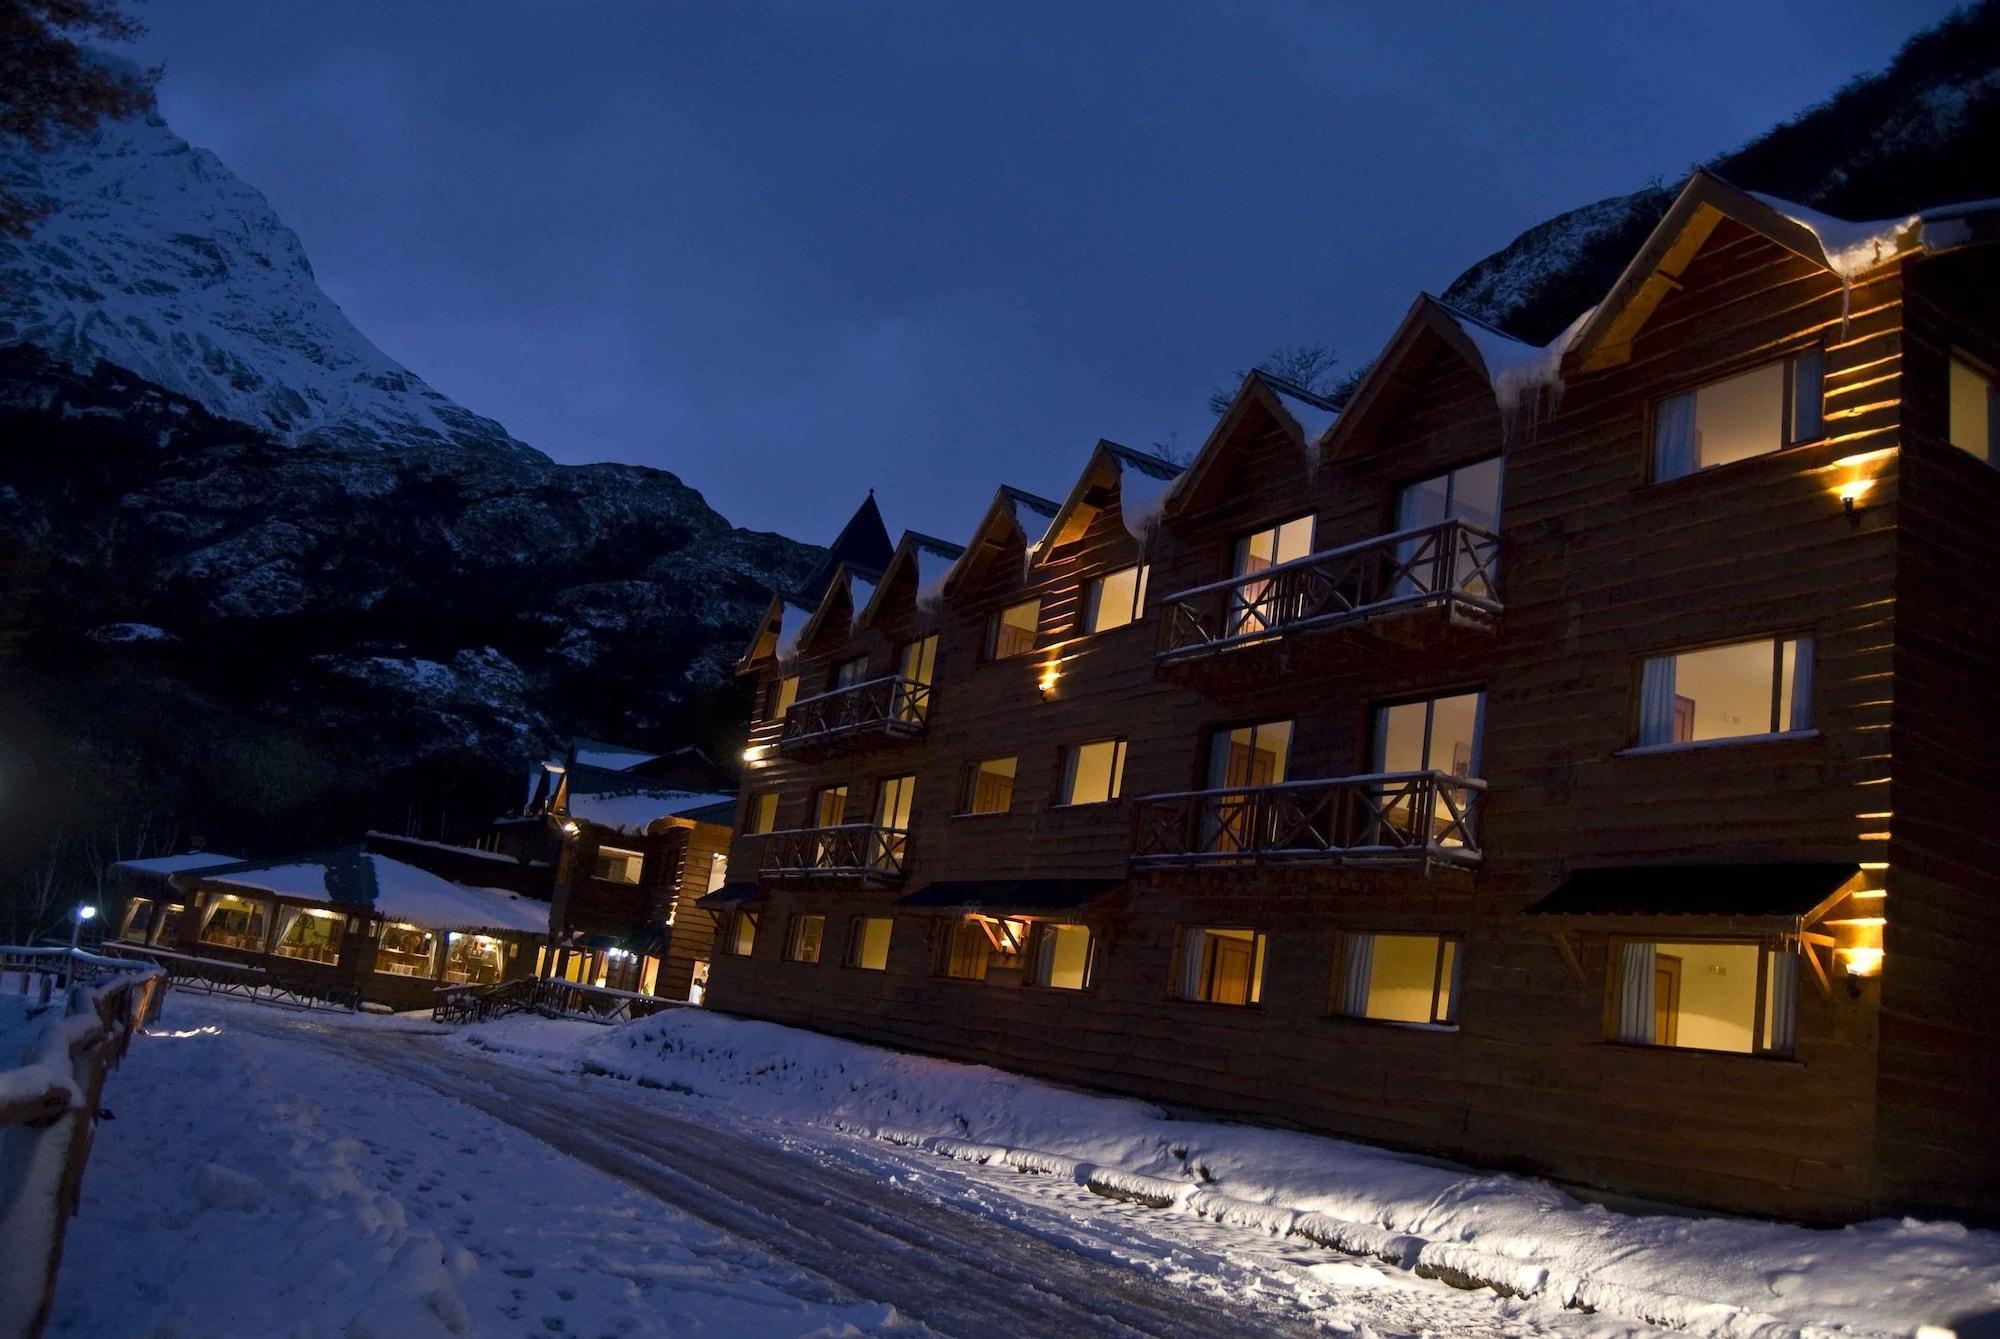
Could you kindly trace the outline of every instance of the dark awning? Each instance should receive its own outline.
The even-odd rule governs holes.
[[[1860,870],[1859,864],[1815,863],[1713,864],[1610,867],[1575,871],[1550,894],[1526,909],[1529,914],[1569,916],[1657,916],[1666,915],[1789,918],[1805,917],[1831,899]]]
[[[899,909],[1007,912],[1069,911],[1081,907],[1122,884],[1123,879],[1036,879],[1030,880],[952,881],[935,882],[897,902]]]
[[[704,909],[713,911],[731,909],[755,900],[761,893],[760,887],[756,882],[740,881],[727,883],[696,900],[696,905]]]

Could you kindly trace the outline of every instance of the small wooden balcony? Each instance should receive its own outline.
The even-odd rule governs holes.
[[[1497,584],[1500,541],[1496,534],[1458,519],[1388,534],[1180,592],[1165,599],[1156,666],[1160,672],[1199,675],[1231,652],[1282,645],[1304,634],[1365,625],[1390,640],[1419,644],[1440,632],[1464,628],[1490,630],[1502,609]]]
[[[767,834],[759,874],[766,881],[832,881],[887,886],[899,884],[904,877],[908,843],[908,831],[871,824],[846,824],[834,826],[777,831]]]
[[[930,685],[898,676],[887,676],[840,688],[794,702],[786,714],[777,747],[782,755],[797,756],[824,755],[917,736],[923,732],[932,694]]]
[[[1432,865],[1475,866],[1481,861],[1477,822],[1485,791],[1485,782],[1432,770],[1293,781],[1273,785],[1149,796],[1137,801],[1135,841],[1130,863],[1136,867],[1286,864],[1326,866],[1390,866],[1428,870]]]

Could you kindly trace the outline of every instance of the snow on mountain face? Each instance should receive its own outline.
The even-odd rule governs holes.
[[[43,154],[19,148],[0,153],[0,179],[21,196],[54,207],[25,243],[0,237],[0,347],[31,343],[82,373],[103,359],[195,400],[221,417],[254,425],[282,441],[419,447],[444,443],[538,456],[494,422],[460,407],[374,346],[319,287],[300,242],[264,199],[209,152],[189,146],[156,113],[110,124]]]

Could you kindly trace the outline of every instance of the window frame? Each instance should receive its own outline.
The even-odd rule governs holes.
[[[2000,377],[1986,361],[1953,346],[1946,354],[1945,417],[1943,440],[1947,446],[1991,468],[2000,470]],[[1961,367],[1984,382],[1986,391],[1987,437],[1986,456],[1982,459],[1956,439],[1951,413],[1954,398],[1951,384],[1955,369]]]
[[[621,847],[599,844],[593,853],[592,878],[597,881],[614,884],[620,887],[640,887],[643,882],[646,856],[644,852]],[[633,877],[629,881],[612,877],[598,871],[607,853],[630,858],[632,862]]]
[[[888,956],[894,937],[894,917],[890,915],[877,915],[862,913],[849,916],[848,941],[841,965],[855,970],[879,973],[887,973]],[[883,945],[883,961],[881,965],[872,967],[861,961],[865,945],[866,925],[878,921],[888,926]]]
[[[1629,692],[1627,745],[1617,751],[1617,756],[1641,756],[1763,743],[1816,739],[1820,734],[1816,707],[1818,638],[1811,630],[1789,630],[1659,649],[1637,655],[1631,665]],[[1761,732],[1694,740],[1645,743],[1644,739],[1645,717],[1644,686],[1646,666],[1654,661],[1709,651],[1769,642],[1773,648],[1771,719],[1775,724],[1782,707],[1784,646],[1790,643],[1804,648],[1813,661],[1806,682],[1806,711],[1809,724],[1801,729],[1782,728]],[[1798,659],[1795,651],[1793,687],[1795,710],[1797,701]]]
[[[966,764],[960,796],[960,808],[954,817],[991,817],[1008,815],[1014,812],[1014,803],[1018,794],[1020,778],[1020,754],[978,758]],[[987,763],[1013,762],[1014,768],[1009,780],[1008,802],[1006,807],[997,809],[978,809],[973,806],[983,768]]]
[[[836,692],[866,682],[869,670],[869,656],[862,654],[839,662],[833,666],[829,673],[827,692]]]
[[[1038,920],[1030,923],[1030,932],[1025,948],[1026,975],[1024,983],[1032,988],[1074,994],[1083,994],[1094,990],[1098,983],[1098,971],[1100,936],[1095,928],[1083,921]],[[1042,978],[1042,945],[1044,938],[1064,929],[1081,930],[1086,936],[1086,944],[1082,983],[1077,986],[1059,986]]]
[[[982,640],[981,663],[989,664],[1021,659],[1031,656],[1040,649],[1041,636],[1042,598],[1038,595],[1029,598],[1010,602],[992,611],[987,617]],[[1034,628],[1027,646],[1003,655],[998,652],[1002,626],[1014,627],[1003,623],[1007,614],[1032,605],[1034,611]]]
[[[728,933],[724,940],[724,952],[727,956],[748,958],[754,956],[755,947],[761,925],[761,913],[756,910],[738,907],[731,915]],[[749,932],[749,943],[742,946],[742,928],[747,925]]]
[[[1771,1006],[1771,969],[1773,956],[1791,952],[1803,957],[1807,951],[1803,945],[1787,945],[1783,934],[1692,934],[1669,931],[1657,933],[1613,933],[1606,936],[1607,954],[1599,1043],[1639,1052],[1683,1053],[1702,1056],[1797,1063],[1798,1015],[1795,1000],[1790,1049],[1778,1050],[1766,1046]],[[1662,945],[1695,945],[1757,949],[1758,978],[1754,989],[1750,1030],[1753,1049],[1744,1051],[1688,1046],[1675,1043],[1627,1041],[1619,1035],[1619,1015],[1624,973],[1623,948],[1627,943]],[[1797,972],[1793,990],[1803,994],[1806,971]]]
[[[1435,728],[1435,707],[1441,701],[1466,696],[1476,697],[1471,765],[1471,775],[1462,779],[1483,781],[1484,733],[1489,697],[1487,684],[1478,683],[1371,701],[1366,708],[1366,767],[1371,772],[1385,771],[1386,736],[1383,731],[1385,713],[1395,708],[1423,704],[1426,708],[1422,751],[1430,770],[1451,773],[1436,765],[1432,752]]]
[[[1270,784],[1281,784],[1296,779],[1293,766],[1298,738],[1298,716],[1283,718],[1233,719],[1206,727],[1199,737],[1203,742],[1197,751],[1194,789],[1198,791],[1219,790],[1234,792],[1255,789],[1257,785],[1250,783],[1237,787],[1211,783],[1216,746],[1238,730],[1251,731],[1251,743],[1254,748],[1259,732],[1268,727],[1286,726],[1285,776]]]
[[[1825,417],[1826,345],[1813,341],[1771,356],[1759,356],[1740,362],[1714,376],[1652,397],[1647,403],[1642,426],[1644,451],[1643,484],[1652,487],[1710,475],[1716,470],[1769,458],[1798,447],[1820,444],[1828,438]],[[1775,363],[1782,368],[1778,445],[1769,450],[1708,466],[1698,464],[1684,474],[1662,477],[1660,473],[1658,434],[1661,412],[1666,404],[1681,395],[1697,395],[1701,390],[1752,374]],[[1800,358],[1817,354],[1820,370],[1820,402],[1817,433],[1809,437],[1793,437],[1797,422],[1797,369]]]
[[[1107,570],[1083,581],[1080,602],[1079,635],[1094,636],[1120,630],[1143,622],[1145,618],[1151,563],[1141,560]],[[1109,626],[1099,626],[1105,582],[1129,572],[1134,574],[1133,602],[1124,620]]]
[[[1290,513],[1237,532],[1231,536],[1227,556],[1229,577],[1234,580],[1252,579],[1260,572],[1298,559],[1279,559],[1276,555],[1279,535],[1286,527],[1301,521],[1308,522],[1306,550],[1300,557],[1308,557],[1317,552],[1317,527],[1319,515],[1317,510],[1310,509],[1302,513]],[[1266,567],[1251,571],[1239,570],[1247,552],[1248,542],[1266,531],[1273,535],[1273,557]]]
[[[1033,937],[1033,922],[1019,916],[1001,916],[982,913],[961,913],[944,922],[945,932],[938,940],[934,950],[933,976],[938,979],[986,986],[995,971],[994,956],[1012,957],[1016,965],[1011,967],[1003,965],[996,970],[1021,973],[1020,985],[1026,985],[1034,967],[1029,952]],[[987,947],[978,975],[961,974],[953,970],[961,935],[969,936],[975,929]],[[1013,954],[1003,951],[1004,928],[1011,925],[1021,926]],[[1003,934],[996,934],[994,926],[1002,927]]]
[[[1269,933],[1262,928],[1239,923],[1176,925],[1168,986],[1169,998],[1177,1002],[1215,1008],[1258,1010],[1263,1008],[1262,994],[1268,969]],[[1241,1003],[1182,993],[1191,935],[1198,934],[1205,938],[1216,933],[1232,938],[1239,933],[1251,936],[1251,963],[1245,1001]]]
[[[1089,739],[1061,746],[1062,752],[1061,765],[1058,770],[1058,788],[1054,808],[1081,808],[1119,803],[1122,799],[1122,781],[1129,750],[1129,738],[1124,736],[1109,736]],[[1107,794],[1103,799],[1073,800],[1078,755],[1083,748],[1106,743],[1114,745]]]
[[[797,699],[801,676],[797,672],[774,677],[771,681],[767,699],[765,719],[775,721],[783,720]]]
[[[780,791],[775,788],[751,792],[746,796],[741,828],[743,835],[750,836],[766,835],[777,830]],[[768,798],[770,802],[768,817],[762,812],[764,801]]]
[[[1335,936],[1328,1002],[1328,1017],[1340,1021],[1427,1031],[1459,1030],[1460,1025],[1467,934],[1462,931],[1434,931],[1399,929],[1343,929]],[[1437,941],[1428,1021],[1381,1018],[1345,1012],[1340,1005],[1346,982],[1347,945],[1350,939],[1361,935],[1377,938],[1425,938]],[[1444,947],[1448,943],[1452,948],[1449,981],[1449,1017],[1439,1017],[1439,997],[1446,980]]]
[[[1446,480],[1446,521],[1457,519],[1452,514],[1457,495],[1456,478],[1458,474],[1489,462],[1498,462],[1500,467],[1499,516],[1495,524],[1496,534],[1504,522],[1506,473],[1507,459],[1504,451],[1495,450],[1457,464],[1399,481],[1390,489],[1388,532],[1395,532],[1405,528],[1401,521],[1404,499],[1409,490],[1439,479]]]
[[[826,927],[826,915],[822,912],[792,912],[788,919],[782,958],[787,962],[808,965],[819,965],[824,958]],[[817,921],[817,933],[812,945],[812,957],[801,956],[807,927]]]

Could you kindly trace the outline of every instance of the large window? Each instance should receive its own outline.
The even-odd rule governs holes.
[[[777,790],[759,792],[751,795],[746,803],[744,832],[750,836],[770,832],[775,828],[779,796]]]
[[[753,952],[760,914],[747,910],[738,910],[732,918],[729,934],[726,943],[726,951],[735,956],[751,956]]]
[[[1614,1039],[1627,1043],[1751,1054],[1790,1055],[1795,1041],[1798,979],[1798,952],[1758,941],[1671,942],[1626,940],[1613,942],[1607,1014]]]
[[[783,718],[797,699],[800,681],[799,676],[795,674],[781,677],[772,682],[767,717],[774,720]]]
[[[596,855],[593,873],[596,878],[622,884],[635,885],[639,884],[644,857],[642,853],[618,848],[599,847]]]
[[[940,974],[953,979],[1020,985],[1028,927],[1022,920],[984,916],[966,916],[952,923],[943,941],[939,968]]]
[[[1181,999],[1225,1005],[1254,1005],[1260,1001],[1265,952],[1265,936],[1255,930],[1205,927],[1182,930],[1174,993]]]
[[[280,931],[274,951],[277,955],[328,964],[337,963],[347,924],[346,915],[314,908],[286,908],[280,910],[278,920]]]
[[[874,863],[883,868],[893,870],[899,868],[905,854],[911,821],[915,779],[914,775],[901,775],[881,779],[877,788],[875,823],[878,830],[875,836]]]
[[[150,941],[156,945],[175,946],[179,944],[187,907],[183,904],[167,904],[160,909],[156,919],[156,928]]]
[[[1084,925],[1047,922],[1036,925],[1033,932],[1034,985],[1057,989],[1082,990],[1092,984],[1095,961],[1095,944],[1090,930]]]
[[[854,917],[851,923],[846,961],[846,965],[863,970],[878,971],[886,970],[887,958],[893,923],[891,917]]]
[[[1099,633],[1131,624],[1143,616],[1150,567],[1143,564],[1114,571],[1087,582],[1084,592],[1083,627],[1087,633]]]
[[[200,943],[257,952],[264,951],[267,932],[267,908],[264,901],[224,894],[213,895],[206,909],[203,925],[198,938]]]
[[[1070,747],[1065,751],[1060,803],[1070,805],[1101,803],[1117,799],[1122,791],[1122,774],[1125,758],[1125,741],[1121,739],[1088,742]]]
[[[845,821],[848,788],[844,785],[819,788],[814,794],[813,813],[813,826],[822,828],[841,826]]]
[[[830,682],[830,690],[837,690],[850,687],[861,682],[865,677],[868,665],[867,657],[855,657],[836,666]]]
[[[411,977],[428,978],[435,975],[436,938],[432,932],[421,927],[407,923],[385,922],[380,925],[377,934],[377,950],[375,970],[379,973]]]
[[[970,814],[1006,813],[1011,810],[1019,759],[1011,757],[983,759],[968,769],[963,812]]]
[[[495,984],[501,979],[506,949],[504,942],[496,938],[474,934],[453,932],[447,935],[443,978],[446,982],[479,985]]]
[[[1271,567],[1310,555],[1313,546],[1314,518],[1308,514],[1238,537],[1232,554],[1232,577],[1247,577]],[[1231,636],[1263,632],[1283,620],[1287,611],[1279,607],[1282,599],[1269,582],[1254,581],[1245,583],[1234,592],[1228,616],[1228,632]]]
[[[1811,729],[1812,643],[1808,638],[1758,640],[1646,659],[1641,672],[1638,744],[1643,747],[1762,737]]]
[[[1210,738],[1207,783],[1209,789],[1252,787],[1281,783],[1287,779],[1293,723],[1288,719],[1215,731]]]
[[[1380,707],[1376,710],[1373,770],[1383,772],[1440,771],[1453,776],[1476,778],[1480,776],[1480,739],[1483,722],[1485,693],[1475,692]]]
[[[1458,520],[1497,534],[1499,527],[1503,470],[1501,457],[1494,457],[1404,486],[1398,493],[1396,529],[1400,531]],[[1427,560],[1414,562],[1428,553],[1423,539],[1411,539],[1398,544],[1398,562],[1411,568],[1397,577],[1395,595],[1404,596],[1430,592],[1432,568]],[[1473,595],[1492,595],[1483,578],[1460,587]]]
[[[1425,1024],[1455,1023],[1460,959],[1458,942],[1454,938],[1426,935],[1352,933],[1342,936],[1335,1011],[1348,1016],[1384,1021]]]
[[[1040,601],[1036,599],[1015,604],[992,614],[988,623],[985,645],[985,659],[992,661],[1028,654],[1034,650],[1039,631]]]
[[[2000,466],[2000,383],[1964,360],[1951,359],[1949,375],[1949,439],[1951,444],[1990,464]]]
[[[146,943],[151,930],[154,916],[154,902],[150,899],[139,897],[131,897],[128,902],[122,924],[116,938],[129,942]]]
[[[1654,428],[1654,480],[1666,481],[1822,437],[1822,352],[1815,348],[1785,360],[1764,365],[1668,398],[1657,405]]]
[[[898,654],[898,673],[907,685],[901,690],[896,706],[897,719],[907,721],[921,721],[927,713],[929,702],[929,688],[933,681],[938,638],[932,635],[902,645]]]
[[[812,964],[819,963],[824,936],[826,917],[820,914],[798,914],[791,917],[787,934],[785,958],[789,961]]]

